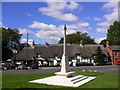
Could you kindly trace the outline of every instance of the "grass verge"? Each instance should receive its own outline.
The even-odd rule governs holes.
[[[79,74],[90,76],[96,76],[96,79],[85,84],[79,87],[75,88],[70,87],[54,86],[50,85],[40,84],[29,83],[29,81],[42,78],[50,76],[51,76],[55,75],[51,73],[43,74],[24,74],[8,75],[3,75],[2,78],[2,86],[3,90],[7,89],[6,88],[10,90],[21,88],[23,89],[24,88],[40,88],[44,89],[42,88],[46,89],[44,88],[51,89],[62,89],[60,88],[64,89],[73,90],[73,89],[77,90],[82,89],[80,90],[85,89],[83,90],[89,89],[94,90],[92,89],[97,89],[97,90],[101,88],[106,90],[106,89],[110,89],[110,88],[115,90],[116,89],[118,90],[118,75],[105,73],[99,72],[76,72],[76,74],[77,74],[81,75]]]

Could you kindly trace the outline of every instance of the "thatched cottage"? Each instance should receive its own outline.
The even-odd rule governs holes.
[[[36,63],[40,66],[46,66],[44,65],[51,66],[59,66],[61,63],[61,61],[63,53],[63,44],[54,44],[48,45],[50,44],[46,44],[44,45],[34,45],[31,47],[26,47],[21,50],[14,58],[14,60],[16,64],[20,64],[21,62],[28,65],[29,66],[30,66],[34,63]],[[96,50],[99,46],[101,49],[105,60],[107,60],[108,55],[103,45],[96,45],[98,44],[92,45],[88,45],[72,44],[67,44],[66,47],[66,52],[69,59],[69,65],[77,66],[75,65],[78,63],[82,63],[82,62],[95,64],[94,63],[96,52]]]

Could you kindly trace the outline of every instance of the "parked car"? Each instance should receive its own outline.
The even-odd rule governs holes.
[[[10,69],[10,64],[6,63],[2,63],[2,70],[6,70]]]
[[[21,69],[27,69],[27,66],[22,64],[18,64],[17,66],[16,64],[16,69],[20,70]]]
[[[114,63],[116,63],[116,65],[120,65],[120,60],[118,60]]]
[[[15,64],[7,62],[3,62],[5,63],[2,63],[2,70],[15,69]]]

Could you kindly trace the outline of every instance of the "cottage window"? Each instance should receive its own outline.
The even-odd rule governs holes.
[[[81,56],[79,55],[77,55],[77,59],[81,59]]]
[[[118,52],[115,52],[115,55],[118,56]]]
[[[116,59],[116,62],[120,60]]]
[[[42,55],[38,54],[38,58],[42,57],[40,56]]]

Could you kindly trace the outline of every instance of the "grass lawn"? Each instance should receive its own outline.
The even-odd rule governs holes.
[[[49,73],[47,74],[24,74],[8,75],[3,75],[2,78],[2,87],[3,89],[7,88],[11,89],[9,88],[13,89],[14,88],[46,88],[57,89],[61,88],[68,89],[68,87],[56,86],[47,85],[43,84],[39,84],[29,83],[29,81],[37,79],[46,77],[54,75],[55,74]],[[118,75],[105,73],[99,72],[76,72],[76,74],[79,74],[91,76],[96,76],[96,80],[95,78],[94,80],[79,87],[75,88],[69,88],[69,90],[78,89],[82,89],[82,88],[86,90],[85,88],[96,88],[98,90],[98,88],[110,88],[108,89],[112,88],[114,89],[116,88],[117,90],[118,86]]]

